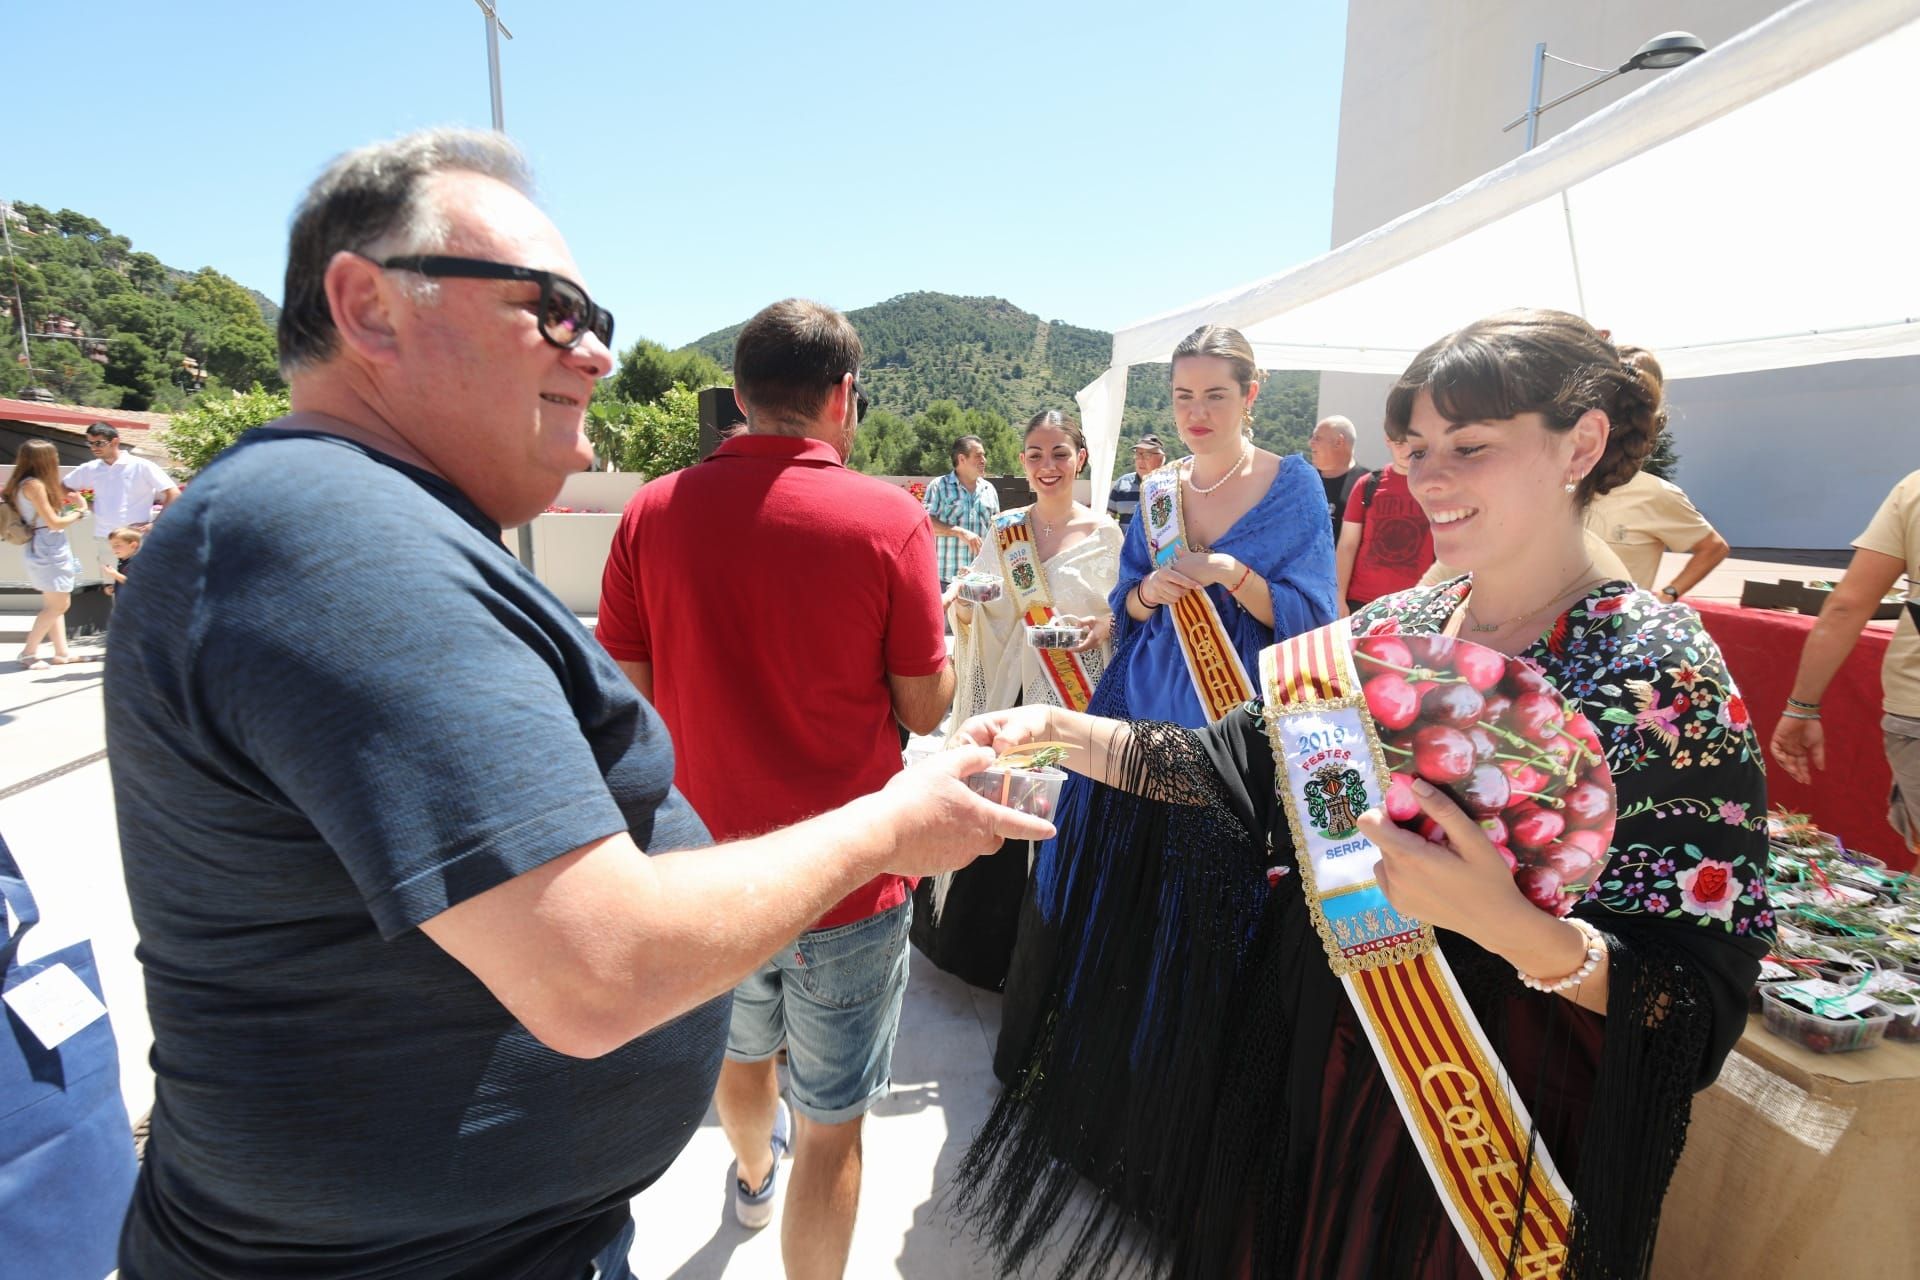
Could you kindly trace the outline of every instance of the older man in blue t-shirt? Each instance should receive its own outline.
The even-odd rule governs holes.
[[[157,1086],[150,1145],[120,1246],[124,1280],[627,1277],[628,1200],[660,1175],[701,1121],[721,1058],[731,988],[846,893],[885,870],[917,875],[963,864],[1032,822],[982,801],[955,779],[987,753],[915,770],[841,810],[709,855],[707,830],[672,785],[673,752],[660,721],[586,631],[501,545],[501,528],[532,519],[591,458],[581,423],[594,382],[609,370],[612,318],[587,296],[563,238],[531,202],[522,160],[498,135],[441,130],[343,156],[317,180],[293,224],[279,342],[295,413],[247,437],[199,476],[148,541],[117,618],[105,710],[128,892],[142,944]]]

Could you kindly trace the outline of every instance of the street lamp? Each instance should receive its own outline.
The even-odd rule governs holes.
[[[499,20],[495,4],[485,0],[474,0],[486,17],[487,29],[492,126],[495,132],[505,133],[502,94],[499,63],[499,37],[503,35],[509,40],[513,39],[512,33]]]
[[[1538,119],[1542,113],[1628,72],[1644,70],[1663,70],[1678,66],[1707,51],[1705,44],[1689,32],[1669,32],[1655,37],[1642,44],[1630,58],[1612,70],[1594,67],[1549,55],[1545,41],[1535,45],[1528,111],[1503,126],[1502,132],[1510,131],[1523,123],[1527,124],[1526,149],[1530,150],[1536,145]],[[1549,60],[1601,73],[1595,78],[1544,104],[1541,100],[1545,62]]]

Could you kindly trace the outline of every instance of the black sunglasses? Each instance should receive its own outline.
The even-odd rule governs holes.
[[[593,332],[608,349],[612,349],[614,318],[610,312],[594,303],[583,288],[566,277],[548,271],[479,259],[437,255],[409,255],[374,261],[382,268],[409,271],[435,278],[496,279],[537,283],[541,289],[537,313],[540,333],[545,340],[556,347],[570,350],[578,346],[588,332]]]
[[[854,389],[856,408],[856,424],[863,422],[869,408],[869,401],[866,393],[857,379],[854,383]]]

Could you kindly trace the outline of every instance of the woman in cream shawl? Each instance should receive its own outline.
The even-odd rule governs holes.
[[[1073,485],[1088,456],[1079,424],[1057,411],[1045,411],[1027,423],[1021,461],[1036,498],[1031,506],[1001,514],[968,574],[1001,581],[999,598],[979,604],[960,595],[958,583],[949,593],[957,684],[952,726],[986,712],[1042,703],[1083,711],[1108,657],[1113,618],[1107,598],[1116,585],[1122,533],[1114,520],[1073,500]],[[1027,841],[1011,841],[995,856],[981,859],[962,872],[923,883],[916,894],[913,940],[935,964],[975,985],[996,991],[1004,982],[1032,855]],[[1055,624],[1086,627],[1085,639],[1068,649],[1044,650],[1030,644],[1026,626],[1049,607]]]

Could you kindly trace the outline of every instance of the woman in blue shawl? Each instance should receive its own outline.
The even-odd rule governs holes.
[[[1171,375],[1174,422],[1190,456],[1171,463],[1143,484],[1141,505],[1125,536],[1117,585],[1110,599],[1115,621],[1113,656],[1097,688],[1088,714],[1123,719],[1149,719],[1200,729],[1254,695],[1246,674],[1257,671],[1258,654],[1276,641],[1323,626],[1336,616],[1337,579],[1333,546],[1320,476],[1303,455],[1279,456],[1253,445],[1250,427],[1261,376],[1246,338],[1234,329],[1209,324],[1186,337],[1173,352]],[[1091,849],[1071,857],[1084,834],[1089,782],[1073,774],[1057,812],[1058,837],[1040,846],[1007,980],[994,1068],[1004,1082],[1024,1065],[1033,1041],[1036,1015],[1051,991],[1058,930],[1085,930],[1089,920],[1060,918],[1072,874],[1100,874],[1107,861]],[[1226,661],[1190,663],[1194,629],[1211,634]],[[1233,692],[1234,662],[1241,687]]]

